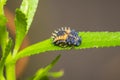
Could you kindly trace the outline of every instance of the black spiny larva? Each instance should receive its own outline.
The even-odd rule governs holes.
[[[77,32],[73,29],[72,30],[68,27],[63,28],[63,27],[57,30],[59,31],[56,31],[55,29],[54,33],[52,33],[53,44],[61,47],[74,46],[79,46],[81,43],[81,37],[79,37]]]

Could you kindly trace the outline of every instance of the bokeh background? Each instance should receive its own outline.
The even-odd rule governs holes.
[[[78,31],[120,31],[120,0],[40,0],[38,8],[29,32],[28,34],[31,44],[50,38],[52,32],[56,29],[62,27],[68,26]],[[106,48],[79,50],[62,51],[46,52],[45,54],[35,55],[31,57],[28,63],[28,65],[23,74],[19,80],[24,80],[34,74],[40,67],[44,67],[52,61],[58,54],[62,54],[62,56],[60,60],[56,65],[52,71],[57,71],[61,69],[63,69],[65,72],[64,76],[58,79],[51,79],[54,80],[120,80],[120,47],[114,47],[116,48],[111,47],[113,48]],[[6,7],[14,14],[15,14],[15,8],[18,8],[20,5],[22,0],[8,0]]]

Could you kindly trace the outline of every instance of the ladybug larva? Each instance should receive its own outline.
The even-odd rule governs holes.
[[[81,37],[79,37],[77,32],[73,29],[72,30],[68,27],[63,28],[63,27],[59,29],[58,30],[58,31],[55,30],[52,34],[53,44],[61,47],[74,46],[79,46],[81,43]]]

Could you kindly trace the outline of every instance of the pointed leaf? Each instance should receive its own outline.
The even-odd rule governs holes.
[[[8,40],[8,33],[6,28],[6,24],[7,20],[5,16],[1,15],[0,16],[0,43],[2,50],[3,56],[5,52],[5,48],[7,44]]]
[[[5,62],[5,61],[11,50],[13,43],[11,39],[9,39],[9,41],[6,46],[5,51],[5,52],[4,56],[2,56],[0,64],[0,66],[4,66]]]
[[[38,7],[38,1],[40,0],[23,0],[21,5],[19,10],[18,8],[16,11],[15,25],[16,23],[16,41],[14,50],[14,54],[16,54],[18,51],[20,47],[20,45],[21,45],[24,38],[28,31],[31,24],[36,11],[37,5]]]
[[[48,76],[55,78],[58,78],[63,76],[64,72],[65,71],[60,70],[62,71],[56,72],[50,72],[49,71]]]
[[[61,56],[62,55],[58,55],[49,65],[44,68],[38,70],[35,75],[33,79],[34,80],[42,80],[48,76],[49,75],[47,75],[49,71],[50,71],[60,58]]]
[[[24,37],[26,33],[27,27],[26,29],[27,23],[26,21],[27,19],[25,15],[21,10],[17,9],[16,12],[15,24],[16,26],[16,41],[15,45],[14,54],[16,54],[18,50],[19,49],[23,39],[24,39]]]
[[[92,48],[96,48],[111,47],[120,46],[120,32],[81,32],[80,31],[79,36],[81,36],[82,40],[82,42],[80,46],[72,48],[74,49],[81,49]],[[71,47],[62,48],[58,46],[56,46],[52,44],[52,40],[50,39],[46,39],[48,40],[45,40],[41,42],[34,44],[26,48],[18,53],[15,60],[17,60],[24,57],[34,55],[40,53],[40,54],[47,51],[63,50],[67,50],[71,49]]]
[[[3,73],[4,69],[4,67],[7,57],[9,54],[11,50],[12,46],[12,40],[10,38],[9,41],[7,45],[6,46],[4,56],[2,56],[0,63],[0,80],[5,80],[1,78],[5,78],[3,76],[4,71]]]
[[[38,4],[39,0],[23,0],[21,5],[20,10],[26,15],[27,19],[27,30],[28,30],[31,24],[36,11]]]

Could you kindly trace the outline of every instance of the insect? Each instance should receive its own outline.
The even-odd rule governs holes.
[[[79,46],[81,43],[81,37],[79,37],[77,32],[73,29],[71,31],[70,27],[64,27],[66,28],[61,27],[63,28],[58,29],[58,31],[55,30],[52,34],[53,44],[61,47],[74,46]]]

